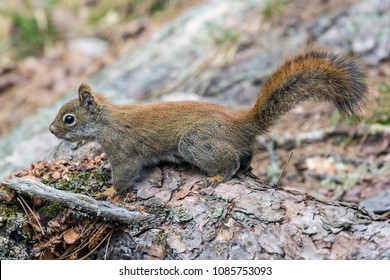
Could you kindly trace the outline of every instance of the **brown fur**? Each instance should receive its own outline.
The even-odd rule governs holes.
[[[278,118],[304,100],[313,99],[331,102],[344,114],[357,115],[362,106],[367,93],[364,81],[364,76],[352,60],[324,52],[311,51],[298,56],[284,63],[265,83],[253,108],[246,113],[236,113],[218,105],[201,102],[169,102],[146,105],[114,105],[100,95],[94,92],[90,86],[84,84],[79,87],[79,97],[63,105],[49,129],[57,137],[71,141],[94,140],[101,144],[111,162],[114,184],[117,189],[123,190],[130,186],[140,175],[143,168],[161,161],[187,162],[198,167],[210,176],[220,175],[224,180],[230,179],[239,168],[249,168],[252,156],[252,148],[256,136],[266,131]],[[68,126],[63,119],[68,114],[73,114],[77,120]]]

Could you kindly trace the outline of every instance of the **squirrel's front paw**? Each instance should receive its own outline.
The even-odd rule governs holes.
[[[100,200],[103,199],[109,198],[115,196],[116,194],[116,190],[114,186],[113,186],[109,188],[104,191],[99,193],[95,195],[95,198]]]
[[[223,182],[223,177],[219,175],[217,175],[215,176],[206,178],[205,182],[204,183],[205,187],[216,187],[219,183]]]

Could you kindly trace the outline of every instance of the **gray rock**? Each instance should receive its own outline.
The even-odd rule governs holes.
[[[369,1],[362,1],[354,6],[344,11],[334,14],[330,24],[327,20],[327,24],[322,26],[325,29],[320,29],[312,28],[313,35],[318,37],[317,44],[322,45],[341,52],[351,51],[358,55],[367,65],[376,65],[380,62],[390,57],[390,2],[389,0],[371,0]]]

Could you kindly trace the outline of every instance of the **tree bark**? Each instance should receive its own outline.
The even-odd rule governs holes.
[[[145,213],[130,211],[120,206],[111,205],[91,198],[55,190],[40,183],[19,179],[6,180],[3,184],[18,192],[35,196],[87,212],[96,216],[121,223],[114,232],[107,250],[106,245],[97,252],[96,258],[121,259],[351,259],[390,259],[390,223],[350,203],[331,201],[323,201],[298,192],[267,184],[249,174],[239,173],[236,178],[213,187],[205,187],[202,182],[205,178],[190,170],[182,170],[166,167],[153,169],[143,181],[135,186],[138,199],[132,206],[145,208]]]

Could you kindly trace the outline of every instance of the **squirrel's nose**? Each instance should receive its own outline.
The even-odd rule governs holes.
[[[51,124],[49,128],[49,130],[53,135],[54,133],[53,124]]]

